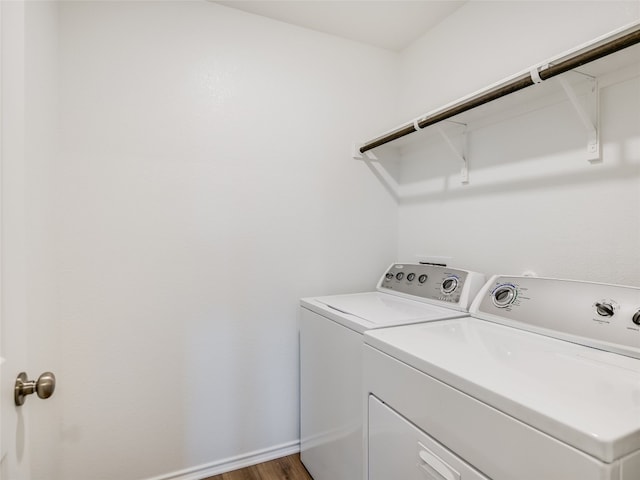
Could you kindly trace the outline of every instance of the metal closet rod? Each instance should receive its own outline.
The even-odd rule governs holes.
[[[477,97],[468,100],[438,113],[429,116],[417,122],[418,130],[413,123],[400,127],[361,146],[359,152],[363,153],[380,146],[457,115],[535,84],[530,74],[523,74],[523,76],[508,83],[495,88]],[[557,64],[541,69],[538,73],[541,80],[546,80],[631,46],[640,43],[640,29],[633,32],[583,52]]]

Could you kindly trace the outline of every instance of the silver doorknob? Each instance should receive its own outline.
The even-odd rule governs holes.
[[[45,372],[39,376],[38,381],[28,380],[26,372],[21,372],[18,376],[16,380],[14,392],[14,399],[16,406],[20,406],[24,404],[27,395],[37,393],[38,397],[42,399],[46,399],[52,396],[54,392],[56,383],[55,375],[51,372]]]

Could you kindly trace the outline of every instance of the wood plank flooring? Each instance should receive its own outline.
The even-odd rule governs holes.
[[[301,462],[298,454],[295,454],[284,457],[231,472],[225,473],[204,479],[202,480],[313,480]]]

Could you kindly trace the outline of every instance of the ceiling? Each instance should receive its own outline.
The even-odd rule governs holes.
[[[362,0],[339,1],[331,0],[290,0],[286,1],[260,0],[247,1],[239,0],[214,2],[219,4],[284,22],[391,50],[398,51],[402,50],[464,4],[467,1],[443,0],[380,0],[376,1]]]

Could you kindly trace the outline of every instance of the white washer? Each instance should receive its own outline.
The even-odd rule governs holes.
[[[471,317],[365,333],[364,387],[368,402],[366,434],[368,440],[367,479],[372,480],[476,479],[512,480],[640,480],[640,288],[541,278],[495,276],[485,285],[471,307]]]
[[[301,437],[301,460],[315,480],[360,480],[363,474],[363,447],[362,360],[363,332],[372,329],[460,317],[468,314],[468,308],[475,295],[484,283],[484,276],[474,272],[440,266],[416,264],[393,264],[384,273],[374,292],[301,299],[300,331]]]

